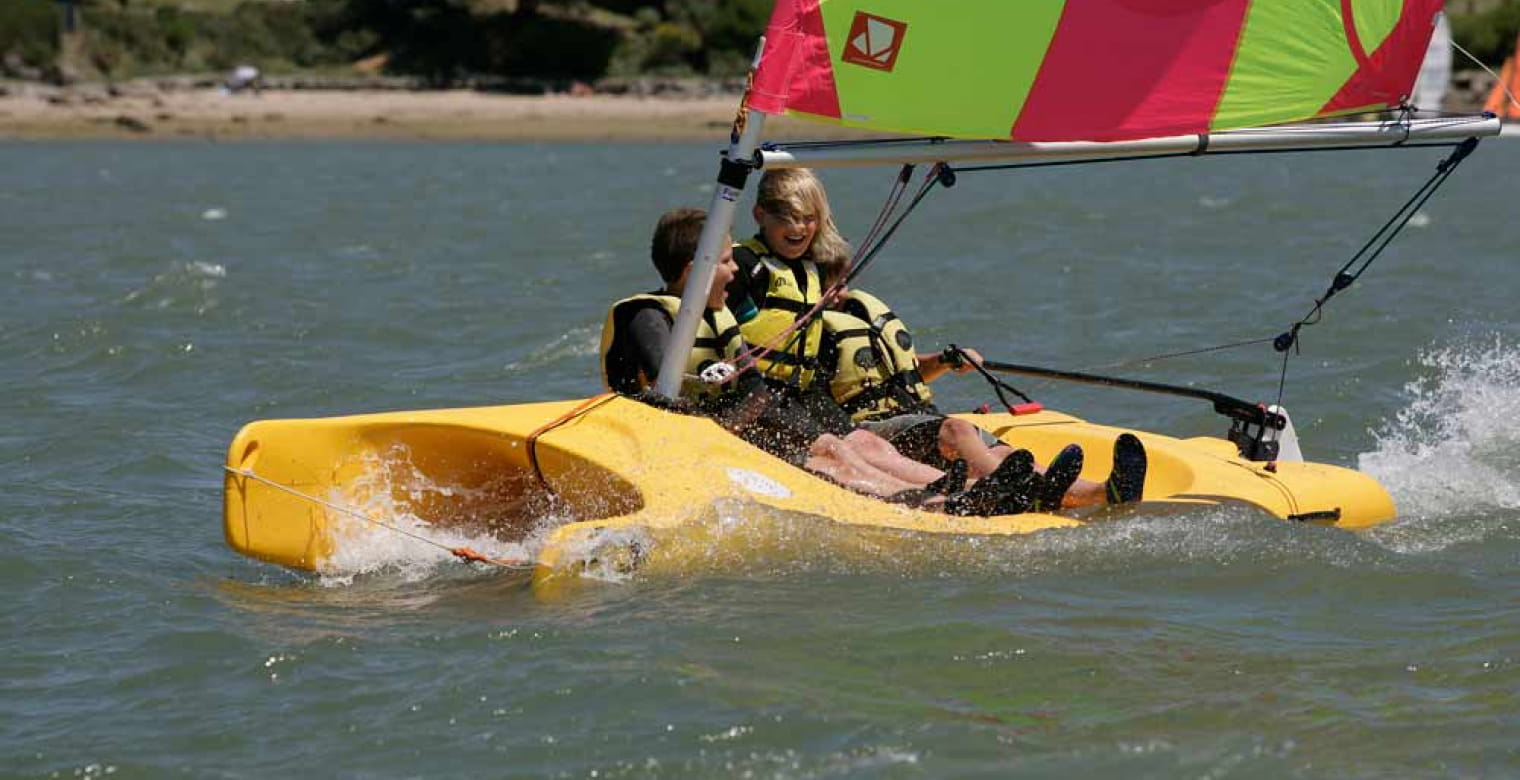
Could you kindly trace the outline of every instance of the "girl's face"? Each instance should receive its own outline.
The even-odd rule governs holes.
[[[754,209],[754,215],[766,244],[775,254],[784,259],[795,260],[807,252],[817,234],[820,224],[818,215],[813,212],[794,212],[774,213],[757,205]]]

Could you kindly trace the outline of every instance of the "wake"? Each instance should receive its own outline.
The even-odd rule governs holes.
[[[1485,342],[1471,342],[1434,349],[1420,356],[1419,363],[1429,373],[1404,387],[1411,403],[1373,432],[1378,448],[1359,456],[1359,468],[1380,481],[1390,492],[1398,508],[1401,521],[1374,534],[1406,552],[1437,549],[1486,537],[1520,510],[1520,366],[1520,350],[1496,336]]]

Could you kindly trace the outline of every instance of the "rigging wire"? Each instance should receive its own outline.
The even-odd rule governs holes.
[[[1450,45],[1495,79],[1495,83],[1500,86],[1511,103],[1516,109],[1520,109],[1520,99],[1510,89],[1508,85],[1499,75],[1460,45],[1453,40]]]
[[[1456,143],[1430,143],[1400,144],[1400,148],[1454,148],[1452,155],[1438,165],[1437,171],[1352,257],[1337,273],[1336,278],[1348,277],[1346,281],[1332,282],[1331,290],[1318,299],[1308,315],[1293,326],[1288,333],[1268,337],[1250,338],[1194,349],[1165,353],[1090,367],[1082,370],[1098,370],[1134,366],[1201,354],[1269,343],[1278,351],[1284,352],[1296,343],[1299,329],[1318,322],[1324,302],[1359,278],[1426,201],[1430,198],[1456,167],[1477,145],[1475,137]],[[1068,160],[969,166],[956,167],[956,173],[971,173],[1096,163],[1162,159],[1196,156],[1192,151],[1159,155],[1135,155],[1097,160]],[[1210,151],[1210,155],[1266,154],[1381,149],[1387,145],[1368,145],[1330,149],[1285,150],[1234,150]],[[1454,115],[1452,125],[1458,125],[1478,121],[1467,115]],[[1311,128],[1281,128],[1273,132],[1311,132]],[[1352,274],[1346,273],[1360,258],[1363,264]],[[1283,382],[1280,376],[1278,403],[1282,400]],[[1362,259],[1375,244],[1376,249]],[[1281,346],[1286,338],[1288,346]]]
[[[1286,332],[1272,337],[1249,338],[1201,348],[1166,353],[1095,367],[1100,368],[1124,367],[1268,343],[1284,354],[1277,397],[1280,406],[1284,395],[1289,351],[1299,344],[1299,331],[1320,321],[1325,303],[1360,277],[1467,156],[1476,148],[1478,141],[1475,137],[1454,144],[1449,142],[1400,142],[1393,145],[1402,148],[1455,148],[1437,167],[1437,172],[1341,267],[1324,295],[1317,299],[1310,311]],[[1165,159],[1201,156],[1207,149],[1207,134],[1199,135],[1199,148],[1193,151],[1151,155],[1136,155],[1099,159],[1081,159],[963,166],[954,168],[943,162],[935,164],[906,208],[878,238],[879,233],[899,204],[913,167],[905,164],[897,181],[846,273],[823,293],[820,301],[768,344],[753,347],[735,363],[739,369],[746,368],[776,348],[774,343],[791,336],[783,349],[789,349],[805,331],[801,329],[827,305],[831,299],[869,266],[885,245],[937,183],[947,188],[954,186],[957,174],[1099,163]],[[1208,155],[1269,154],[1386,149],[1387,143],[1326,148],[1251,150],[1207,150]],[[793,148],[831,148],[899,142],[945,141],[941,138],[907,139],[822,141],[789,145]],[[1314,125],[1258,130],[1287,136],[1318,131]],[[1452,114],[1449,127],[1487,120],[1487,116]],[[1390,123],[1405,125],[1413,109],[1407,107],[1388,113]],[[1009,386],[1010,390],[1028,401],[1029,397]],[[1007,406],[1000,389],[994,384],[999,396]],[[1360,266],[1348,273],[1360,259]]]
[[[1478,138],[1468,138],[1457,145],[1450,155],[1438,163],[1436,172],[1400,207],[1336,273],[1323,295],[1315,300],[1308,313],[1272,341],[1274,349],[1283,355],[1277,398],[1277,405],[1282,405],[1289,357],[1299,344],[1299,334],[1302,328],[1314,325],[1321,321],[1325,304],[1338,293],[1348,288],[1360,278],[1420,209],[1425,204],[1478,145]]]
[[[979,363],[968,359],[966,351],[951,342],[944,351],[951,357],[952,366],[969,365],[987,381],[1002,404],[1010,413],[1016,415],[1023,411],[1036,411],[1042,406],[1026,394],[999,377],[995,376]],[[1021,405],[1011,404],[1004,394],[1005,390],[1018,396],[1025,402]]]

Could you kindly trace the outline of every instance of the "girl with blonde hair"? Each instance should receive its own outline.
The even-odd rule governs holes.
[[[807,390],[812,383],[818,350],[822,339],[822,322],[816,316],[803,323],[803,318],[819,303],[829,278],[837,278],[850,261],[850,247],[837,230],[822,182],[808,169],[767,170],[760,180],[753,215],[759,231],[734,247],[734,258],[739,270],[728,290],[728,306],[737,318],[747,343],[768,349],[756,365],[767,379],[797,391]]]

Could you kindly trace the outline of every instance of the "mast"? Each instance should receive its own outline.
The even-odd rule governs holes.
[[[731,135],[729,147],[722,160],[694,261],[689,271],[680,306],[664,351],[655,387],[656,392],[670,399],[678,396],[698,327],[703,314],[723,242],[727,241],[756,153],[767,114],[741,107],[742,130]]]

